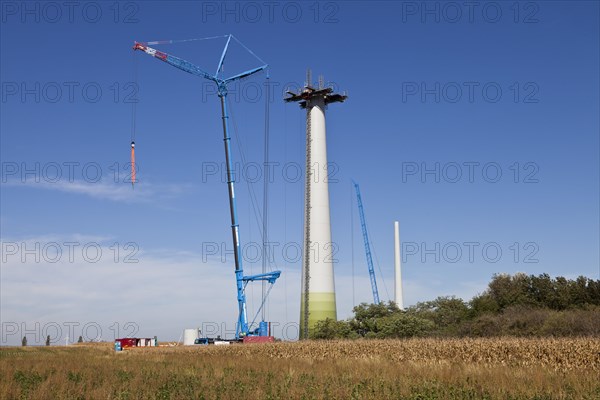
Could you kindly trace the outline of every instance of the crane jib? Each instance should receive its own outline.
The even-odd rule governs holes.
[[[202,77],[213,82],[217,85],[220,99],[225,143],[225,152],[228,176],[231,176],[232,166],[230,155],[230,138],[227,123],[228,118],[227,105],[227,84],[248,77],[269,68],[264,62],[232,35],[227,35],[228,39],[220,59],[217,71],[213,76],[193,63],[157,50],[147,46],[147,44],[160,44],[165,41],[145,43],[134,42],[133,50],[140,50],[178,69],[196,76]],[[280,270],[265,274],[244,276],[240,248],[240,242],[237,218],[234,180],[228,179],[228,185],[230,189],[230,210],[232,221],[233,240],[235,251],[235,270],[237,291],[238,309],[239,314],[236,332],[237,339],[250,335],[257,335],[257,331],[249,330],[253,323],[248,324],[245,287],[248,282],[265,281],[273,285],[280,275]],[[260,61],[263,65],[226,78],[219,77],[227,54],[228,46],[232,38],[242,45],[247,51]],[[132,168],[134,168],[135,158],[134,151],[132,146]],[[264,305],[264,299],[258,310],[257,315]]]

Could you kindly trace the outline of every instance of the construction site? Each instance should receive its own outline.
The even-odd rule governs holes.
[[[281,274],[281,270],[274,270],[268,253],[269,201],[269,180],[266,175],[263,180],[262,219],[260,228],[262,269],[260,274],[248,275],[244,273],[241,235],[236,195],[236,184],[230,127],[230,103],[228,99],[229,85],[262,73],[266,76],[264,86],[269,89],[269,65],[231,34],[222,37],[161,41],[135,42],[133,48],[182,71],[213,83],[220,103],[226,172],[226,181],[229,200],[230,222],[233,252],[236,295],[238,308],[235,334],[232,338],[205,337],[200,328],[186,328],[178,343],[185,345],[203,344],[258,343],[275,342],[270,322],[265,320],[265,308],[269,293]],[[308,68],[303,88],[296,92],[286,89],[285,103],[296,103],[306,112],[305,171],[301,287],[299,330],[299,339],[309,339],[311,331],[319,321],[337,320],[333,255],[334,243],[331,236],[331,227],[325,111],[331,103],[344,103],[348,97],[346,93],[335,93],[333,87],[326,87],[322,75],[315,84]],[[224,39],[225,43],[215,73],[209,73],[193,63],[149,46],[220,39]],[[354,182],[366,257],[374,304],[380,304],[375,272],[359,185]],[[259,66],[228,76],[224,74],[226,60],[232,57],[228,52],[233,40],[254,57]],[[403,309],[398,222],[395,222],[395,295],[393,300],[399,308]],[[270,89],[265,97],[265,115],[263,144],[264,154],[263,166],[269,167]],[[250,320],[246,296],[247,286],[259,282],[262,287],[260,303]],[[131,153],[131,185],[134,190],[136,183],[136,106],[134,102],[132,110]],[[114,346],[117,351],[136,346],[124,339],[117,339]],[[322,176],[316,174],[314,169],[319,169]],[[316,249],[316,257],[311,253]],[[136,75],[138,66],[134,65]]]
[[[600,3],[580,0],[565,2],[320,1],[315,2],[165,1],[81,1],[68,2],[2,1],[0,13],[0,399],[229,399],[251,397],[270,399],[523,399],[600,399]]]

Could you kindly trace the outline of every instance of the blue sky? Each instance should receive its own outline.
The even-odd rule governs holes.
[[[284,260],[283,245],[293,254],[302,238],[303,181],[293,177],[304,164],[304,111],[282,101],[284,88],[303,85],[307,68],[350,95],[346,103],[330,105],[327,115],[329,161],[336,165],[330,192],[333,241],[338,245],[335,270],[339,318],[348,317],[354,304],[372,299],[351,178],[360,183],[370,235],[377,256],[380,297],[393,296],[393,220],[400,220],[406,305],[448,294],[468,299],[482,291],[494,272],[599,277],[599,7],[597,1],[481,2],[474,10],[455,2],[280,2],[271,10],[261,2],[77,2],[72,10],[39,2],[3,2],[0,45],[2,181],[0,223],[3,254],[1,276],[2,344],[16,343],[27,329],[65,339],[65,323],[76,321],[75,335],[87,324],[98,324],[104,339],[113,339],[115,326],[133,322],[141,334],[177,341],[182,329],[212,322],[231,330],[236,317],[233,259],[212,254],[215,243],[221,253],[231,249],[226,186],[218,175],[224,160],[218,98],[209,84],[138,52],[134,53],[139,91],[133,94],[133,41],[201,38],[232,33],[269,65],[273,94],[270,106],[271,162],[278,163],[270,190],[270,240],[279,243],[272,266],[285,272],[274,288],[268,308],[269,320],[280,322],[278,336],[293,337],[299,311],[300,261],[292,254]],[[233,155],[242,176],[238,185],[241,240],[247,247],[246,271],[258,273],[261,263],[252,256],[261,233],[249,190],[255,191],[258,209],[262,209],[262,180],[253,175],[262,162],[265,100],[264,73],[242,83],[229,95],[238,130]],[[195,63],[211,72],[216,68],[224,38],[154,47]],[[129,98],[137,98],[136,138],[139,182],[134,190],[126,181],[132,114]],[[230,75],[260,64],[239,46],[232,46],[225,71]],[[251,308],[257,307],[259,287],[248,290]],[[54,322],[62,328],[61,333],[50,332]],[[82,251],[103,251],[98,258]],[[70,260],[68,243],[76,243]]]

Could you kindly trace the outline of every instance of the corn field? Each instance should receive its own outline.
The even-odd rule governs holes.
[[[558,339],[530,339],[498,338],[494,339],[422,339],[398,340],[318,341],[246,345],[141,348],[115,353],[110,344],[92,346],[0,348],[0,399],[224,399],[248,397],[271,399],[578,399],[600,399],[600,339],[588,338]]]

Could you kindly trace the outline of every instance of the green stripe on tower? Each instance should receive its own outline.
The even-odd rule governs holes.
[[[330,319],[337,320],[336,304],[335,293],[329,293],[309,292],[309,321],[308,319],[309,337],[310,337],[316,322],[324,320],[328,318]],[[301,296],[300,325],[300,338],[304,338],[304,312],[305,296],[303,293]]]

